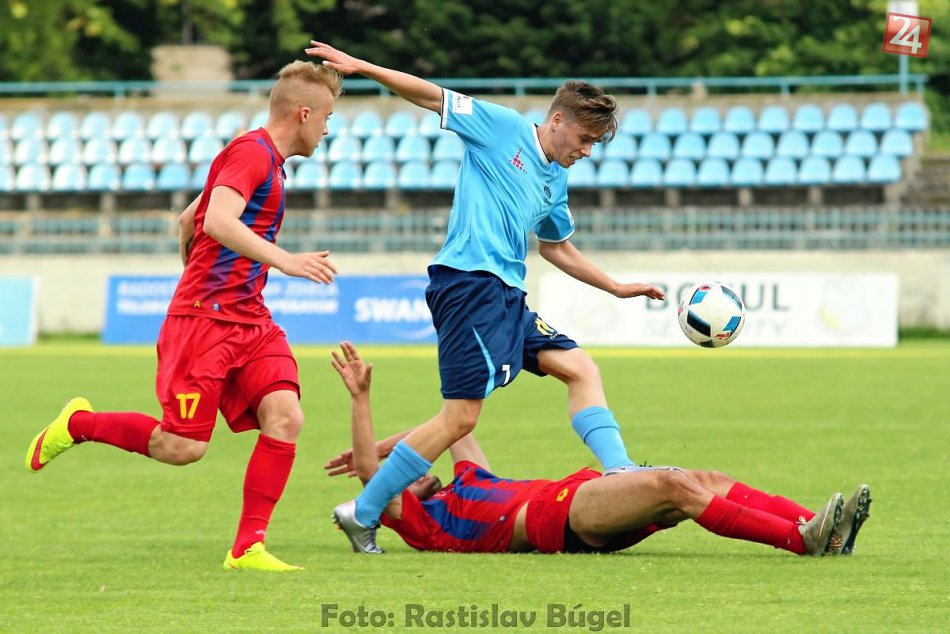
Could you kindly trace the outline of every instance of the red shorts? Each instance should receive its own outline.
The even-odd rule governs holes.
[[[652,525],[614,537],[609,543],[601,547],[587,545],[574,535],[569,523],[569,513],[572,501],[578,488],[587,481],[602,477],[600,472],[585,468],[561,480],[553,482],[539,491],[529,499],[526,516],[526,533],[528,541],[541,553],[575,552],[610,552],[630,547],[662,528]],[[566,535],[570,535],[574,537],[566,544]]]
[[[291,390],[300,395],[298,368],[283,331],[273,322],[258,324],[235,323],[200,317],[169,315],[162,326],[157,343],[158,365],[156,381],[156,394],[163,410],[162,430],[194,440],[207,442],[211,437],[219,408],[232,431],[237,432],[260,428],[256,413],[263,396],[278,390]]]

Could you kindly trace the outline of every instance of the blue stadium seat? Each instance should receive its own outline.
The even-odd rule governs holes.
[[[762,162],[756,158],[744,157],[736,161],[733,165],[731,175],[731,182],[734,186],[743,187],[753,187],[761,185],[764,177]]]
[[[6,115],[0,112],[0,139],[6,139],[9,135],[9,123]]]
[[[878,132],[886,131],[892,127],[892,118],[890,108],[885,104],[880,102],[868,103],[862,112],[860,127],[863,129]]]
[[[569,188],[592,188],[596,185],[597,177],[596,168],[594,162],[590,160],[582,160],[571,167],[568,171],[568,184]]]
[[[879,150],[881,154],[895,156],[903,158],[911,155],[914,151],[913,139],[908,131],[896,128],[886,132],[882,138]]]
[[[590,150],[591,154],[588,159],[598,164],[604,159],[605,149],[605,144],[602,142],[597,142],[592,145]]]
[[[342,160],[333,164],[329,171],[327,186],[333,190],[351,190],[360,189],[361,185],[362,171],[358,163],[351,160]]]
[[[650,115],[647,111],[640,109],[634,109],[627,112],[623,118],[618,131],[636,137],[645,135],[653,130],[653,123]]]
[[[732,132],[721,131],[713,135],[710,139],[707,148],[707,157],[712,158],[722,158],[728,160],[733,160],[739,157],[740,151],[740,144],[737,136]]]
[[[695,185],[696,181],[696,170],[695,163],[691,160],[683,158],[675,158],[667,163],[664,174],[663,181],[664,185],[671,187],[690,187]]]
[[[118,191],[121,184],[121,177],[119,169],[114,163],[99,163],[91,166],[88,173],[86,188],[89,191]]]
[[[440,135],[442,131],[441,124],[441,119],[440,115],[431,111],[427,111],[422,117],[419,123],[418,130],[419,134],[428,138],[434,138]]]
[[[418,190],[427,188],[429,184],[429,169],[426,162],[419,160],[411,160],[404,162],[399,171],[397,184],[400,189],[411,190]]]
[[[373,190],[383,190],[390,189],[396,186],[397,180],[397,172],[392,162],[384,160],[378,160],[369,163],[366,167],[362,179],[362,185],[364,189]]]
[[[901,181],[902,173],[900,162],[895,156],[887,155],[880,155],[872,158],[867,172],[867,179],[869,183],[882,184]]]
[[[79,135],[84,142],[94,138],[103,138],[109,135],[111,124],[111,119],[107,113],[100,111],[91,111],[84,117],[80,126]]]
[[[796,184],[797,180],[797,168],[795,162],[792,158],[784,156],[778,156],[769,160],[766,166],[763,181],[765,185],[776,186],[791,186]]]
[[[434,189],[447,190],[451,190],[455,188],[458,179],[459,163],[452,160],[443,160],[435,163],[432,167],[429,178],[429,186]]]
[[[688,121],[685,112],[679,108],[671,107],[663,110],[659,116],[656,125],[656,131],[666,134],[674,135],[688,131]]]
[[[189,189],[197,191],[198,190],[203,190],[205,186],[211,166],[210,162],[195,165],[192,173],[191,180]]]
[[[448,160],[461,162],[464,152],[464,146],[460,138],[455,134],[446,134],[437,138],[434,145],[432,153],[432,157],[434,161],[439,161]]]
[[[669,137],[665,134],[658,132],[652,132],[645,135],[640,142],[639,153],[639,158],[650,158],[665,161],[669,159],[671,154],[671,145]]]
[[[414,136],[406,136],[400,139],[396,149],[395,157],[398,162],[421,161],[428,162],[431,157],[430,143],[427,137],[416,135]]]
[[[36,112],[29,111],[21,113],[14,118],[10,130],[10,138],[14,141],[19,141],[25,139],[39,139],[44,137],[45,128],[43,118]]]
[[[844,148],[841,136],[838,132],[830,130],[824,130],[815,135],[812,141],[811,155],[815,156],[829,158],[836,158],[843,154]]]
[[[396,111],[387,118],[384,130],[384,134],[397,141],[407,136],[411,136],[416,134],[416,118],[414,114],[408,111]]]
[[[597,171],[597,178],[596,182],[598,187],[628,187],[630,183],[630,171],[626,162],[614,159],[609,159],[602,162]]]
[[[179,132],[180,136],[187,141],[193,140],[206,135],[212,134],[214,130],[214,122],[212,118],[208,113],[200,111],[195,111],[187,114],[181,124]]]
[[[187,150],[184,142],[180,138],[168,136],[156,139],[153,143],[152,150],[152,162],[159,164],[175,162],[185,162],[187,158]]]
[[[741,156],[743,157],[767,160],[775,154],[775,148],[773,138],[769,133],[762,131],[755,131],[745,136],[742,143]]]
[[[121,186],[124,191],[133,191],[137,192],[146,191],[150,191],[155,188],[156,180],[155,172],[151,165],[140,163],[133,163],[126,168],[122,175],[122,182]]]
[[[247,119],[243,113],[236,111],[228,111],[219,115],[216,121],[214,131],[215,135],[225,143],[229,142],[239,135],[246,131]]]
[[[177,138],[179,135],[179,121],[177,115],[170,112],[164,111],[153,114],[149,119],[146,130],[146,136],[153,141],[163,138]]]
[[[48,164],[54,166],[65,164],[81,164],[83,151],[82,142],[77,138],[67,136],[63,136],[52,142],[47,159]]]
[[[168,163],[162,166],[158,174],[156,186],[158,190],[165,191],[179,191],[188,189],[191,178],[191,171],[187,165],[183,163]]]
[[[789,129],[790,123],[788,111],[782,106],[776,105],[772,105],[764,108],[760,113],[757,126],[759,130],[770,133],[779,133]]]
[[[631,161],[636,157],[637,149],[636,142],[633,136],[623,133],[618,133],[612,141],[607,144],[603,151],[603,159],[617,159],[627,161]]]
[[[630,178],[630,183],[632,187],[643,188],[648,188],[661,187],[663,176],[663,169],[659,160],[653,159],[645,159],[641,156],[633,165]]]
[[[835,162],[831,179],[834,184],[855,184],[863,182],[867,180],[864,161],[860,158],[855,156],[842,156]]]
[[[143,162],[148,163],[152,162],[151,153],[151,143],[147,138],[141,137],[134,137],[123,140],[119,147],[117,160],[122,165],[127,165],[137,162]]]
[[[14,147],[7,138],[0,138],[0,165],[9,165],[14,163]]]
[[[361,143],[359,139],[354,136],[337,136],[331,140],[327,152],[327,158],[329,162],[334,163],[342,161],[349,161],[358,162],[361,157]]]
[[[384,125],[379,113],[371,110],[359,112],[355,117],[349,127],[350,134],[360,139],[364,139],[382,134]]]
[[[826,129],[839,132],[849,132],[858,128],[858,117],[855,109],[851,104],[842,103],[834,105],[829,114],[826,123]]]
[[[723,158],[706,158],[701,161],[697,176],[697,185],[704,187],[725,187],[729,185],[730,181],[728,164]]]
[[[375,161],[393,162],[395,155],[395,146],[392,139],[388,136],[375,136],[367,139],[364,143],[362,149],[362,161],[368,163]]]
[[[850,133],[846,139],[844,151],[845,154],[865,158],[869,158],[877,154],[877,142],[874,134],[866,130],[857,130]]]
[[[541,125],[545,121],[548,111],[537,108],[532,108],[523,113],[524,118],[530,122],[537,125]]]
[[[46,164],[48,159],[48,147],[46,142],[43,138],[30,137],[23,138],[16,143],[14,154],[14,163],[18,165],[33,164]]]
[[[45,192],[49,190],[51,185],[51,176],[47,166],[33,163],[21,166],[17,171],[15,183],[15,190],[22,192]]]
[[[775,151],[775,155],[779,157],[788,157],[796,159],[802,159],[811,153],[808,140],[804,132],[797,130],[789,130],[780,135]]]
[[[15,175],[12,166],[8,164],[0,164],[0,192],[12,192],[15,188]]]
[[[145,134],[145,124],[143,118],[139,113],[131,111],[123,111],[113,120],[110,131],[111,137],[119,142],[129,138],[143,137]]]
[[[328,179],[326,166],[320,163],[313,161],[305,161],[297,166],[294,174],[294,178],[291,184],[291,189],[300,190],[313,190],[326,188]]]
[[[223,148],[222,141],[209,130],[206,134],[193,140],[188,150],[187,161],[192,164],[213,161]],[[162,161],[156,161],[161,163]]]
[[[756,126],[755,116],[750,108],[746,106],[734,106],[727,111],[726,117],[723,126],[724,131],[741,134],[745,134],[754,131]]]
[[[77,164],[62,164],[57,167],[53,174],[51,186],[51,190],[55,192],[80,192],[86,189],[87,174],[84,166]]]
[[[803,160],[799,168],[798,180],[801,185],[823,185],[829,183],[831,179],[831,167],[828,159],[822,156],[809,156]]]
[[[894,122],[895,127],[911,132],[917,132],[924,131],[927,127],[927,116],[923,106],[919,103],[915,102],[905,102],[898,107]]]
[[[293,189],[295,178],[295,170],[294,166],[288,162],[286,160],[282,167],[284,174],[284,186],[285,190]]]
[[[808,133],[815,133],[825,128],[825,118],[822,110],[817,104],[804,104],[796,109],[791,129]]]
[[[689,132],[678,135],[673,145],[672,154],[673,158],[680,158],[689,159],[697,161],[705,157],[706,153],[706,145],[704,139],[699,133],[693,132]]]
[[[253,114],[248,124],[247,129],[249,132],[260,128],[264,126],[269,118],[269,114],[268,110],[262,110]],[[342,118],[345,126],[345,117],[339,114],[335,114],[328,119],[328,120],[331,136],[333,132],[333,119],[337,119]]]
[[[711,107],[703,107],[698,109],[693,113],[690,125],[690,131],[696,133],[704,135],[710,135],[722,130],[722,121],[719,111]]]
[[[68,111],[60,111],[53,114],[47,122],[45,133],[46,138],[51,141],[62,139],[78,137],[80,124],[76,114]]]

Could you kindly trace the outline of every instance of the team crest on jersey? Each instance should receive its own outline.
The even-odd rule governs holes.
[[[546,203],[551,201],[552,192],[550,186],[546,183],[543,188],[543,192]]]
[[[465,95],[459,94],[456,93],[452,101],[452,107],[453,113],[461,115],[472,115],[472,102],[471,98]]]
[[[544,320],[539,317],[537,317],[535,321],[535,325],[538,332],[544,336],[553,339],[557,337],[558,333],[555,329],[548,325]]]
[[[524,149],[519,147],[518,151],[515,155],[509,162],[519,170],[523,173],[528,174],[524,166],[524,163],[521,158],[521,154]]]

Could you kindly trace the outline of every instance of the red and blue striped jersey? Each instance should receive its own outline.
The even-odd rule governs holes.
[[[407,490],[403,492],[401,518],[396,520],[383,515],[380,522],[396,532],[410,547],[420,550],[459,552],[504,552],[510,544],[517,511],[539,490],[550,484],[551,480],[513,480],[500,478],[472,462],[460,461],[455,464],[455,479],[430,498],[422,502]]]
[[[284,159],[265,130],[261,128],[242,135],[225,147],[212,163],[195,216],[195,232],[191,253],[168,309],[168,315],[194,315],[241,323],[260,323],[270,319],[270,314],[263,301],[262,291],[267,281],[268,266],[241,255],[217,242],[204,232],[203,226],[212,190],[218,186],[228,186],[241,194],[247,204],[239,219],[257,235],[273,243],[282,220],[284,211]]]

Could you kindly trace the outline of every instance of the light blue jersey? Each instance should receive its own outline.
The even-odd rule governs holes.
[[[559,242],[569,239],[574,231],[574,221],[567,204],[567,170],[544,156],[535,126],[515,110],[443,89],[442,127],[458,134],[465,147],[444,245],[431,263],[466,271],[487,271],[497,276],[509,286],[525,290],[526,259],[529,233],[533,230],[540,241]]]

